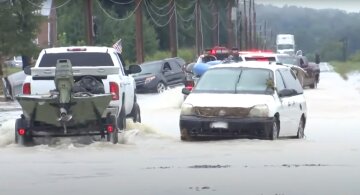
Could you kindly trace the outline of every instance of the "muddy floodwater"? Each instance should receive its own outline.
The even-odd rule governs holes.
[[[121,143],[114,145],[85,138],[79,139],[58,139],[46,144],[42,140],[38,140],[39,145],[32,147],[21,147],[14,144],[14,122],[21,112],[17,103],[0,103],[0,195],[46,194],[57,195],[84,194],[88,195],[139,194],[153,195],[216,194],[296,195],[313,194],[356,195],[360,194],[360,104],[359,77],[354,75],[345,82],[337,73],[327,72],[322,73],[318,89],[305,89],[305,95],[307,100],[308,116],[305,132],[306,137],[302,140],[292,139],[284,139],[273,141],[253,139],[245,139],[187,142],[180,142],[179,127],[180,106],[183,99],[180,88],[171,89],[162,94],[140,94],[138,98],[142,113],[142,124],[134,124],[129,121],[127,131],[121,135]]]

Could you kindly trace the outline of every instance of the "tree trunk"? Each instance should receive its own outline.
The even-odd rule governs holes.
[[[2,55],[0,55],[0,77],[1,79],[4,75],[3,69],[4,59]]]

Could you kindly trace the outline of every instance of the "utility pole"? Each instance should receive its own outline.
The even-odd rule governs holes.
[[[243,12],[239,11],[238,28],[238,33],[240,36],[237,41],[238,41],[239,48],[237,49],[242,50],[243,50],[243,46],[242,45],[244,41],[242,40],[244,40],[243,37],[244,39],[243,33],[243,29],[242,25],[243,25],[242,19],[243,15],[242,17],[242,13]]]
[[[253,42],[252,31],[252,19],[251,14],[252,8],[252,4],[251,0],[249,2],[249,14],[247,15],[249,15],[248,19],[249,17],[249,28],[248,26],[249,32],[249,48],[251,49],[253,48],[253,44],[252,40]]]
[[[177,44],[176,39],[177,35],[176,28],[176,19],[175,15],[176,13],[175,0],[171,0],[169,9],[171,20],[170,18],[169,29],[169,39],[171,55],[172,57],[176,57],[177,55]]]
[[[135,13],[136,21],[136,55],[137,63],[139,64],[144,62],[144,58],[143,41],[143,34],[142,15],[142,0],[135,0],[135,6],[138,5]]]
[[[255,4],[255,0],[252,0],[253,6],[252,4],[253,12],[253,38],[254,36],[253,41],[254,39],[253,44],[255,48],[259,47],[257,45],[257,41],[256,26],[256,17]]]
[[[267,22],[265,19],[264,26],[264,39],[265,37],[264,42],[264,49],[267,50]]]
[[[92,0],[85,0],[86,10],[85,12],[86,16],[86,37],[87,45],[91,46],[94,43],[93,38],[93,22],[92,5]]]
[[[219,10],[218,6],[214,6],[215,2],[213,0],[212,3],[213,1],[212,11],[213,15],[212,13],[212,24],[215,28],[212,31],[212,39],[213,45],[219,45]]]
[[[233,42],[234,38],[233,38],[234,36],[232,20],[232,12],[233,2],[232,0],[228,0],[227,19],[228,19],[227,22],[227,28],[228,38],[227,42],[228,48],[233,48]]]
[[[246,0],[243,0],[244,5],[243,10],[244,10],[243,13],[244,13],[243,16],[244,20],[243,25],[243,34],[245,39],[244,44],[244,48],[245,50],[248,49],[248,32],[247,19],[246,4]]]
[[[197,56],[199,56],[201,52],[201,44],[202,46],[201,41],[202,43],[201,38],[200,27],[201,29],[200,23],[201,25],[200,20],[200,1],[198,0],[196,0],[195,11],[196,16],[195,23],[196,32],[195,36],[196,42],[196,52]]]

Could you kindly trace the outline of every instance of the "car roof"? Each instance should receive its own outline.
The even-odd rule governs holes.
[[[59,53],[76,52],[91,52],[104,53],[108,53],[109,51],[113,52],[117,52],[116,51],[115,49],[110,47],[96,46],[71,46],[67,47],[61,47],[47,48],[43,50],[44,52],[49,53]],[[79,51],[74,51],[77,50]]]
[[[224,63],[212,66],[210,69],[223,68],[240,68],[244,67],[249,68],[253,68],[268,69],[274,71],[278,69],[285,68],[289,69],[289,66],[279,65],[274,62],[252,61],[241,61],[243,62],[238,62]]]

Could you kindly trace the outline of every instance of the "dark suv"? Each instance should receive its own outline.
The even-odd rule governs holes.
[[[174,58],[169,58],[162,60],[147,62],[140,65],[142,70],[140,73],[133,75],[136,83],[137,92],[155,92],[160,93],[164,91],[168,87],[174,86],[183,85],[185,80],[185,74],[182,68],[184,65],[185,61],[178,57]]]
[[[307,58],[304,56],[296,56],[296,63],[295,65],[299,66],[303,69],[304,69],[306,73],[303,82],[303,87],[307,87],[308,86],[313,89],[316,88],[317,88],[317,84],[319,83],[320,77],[320,70],[319,65],[313,62],[309,62]]]

